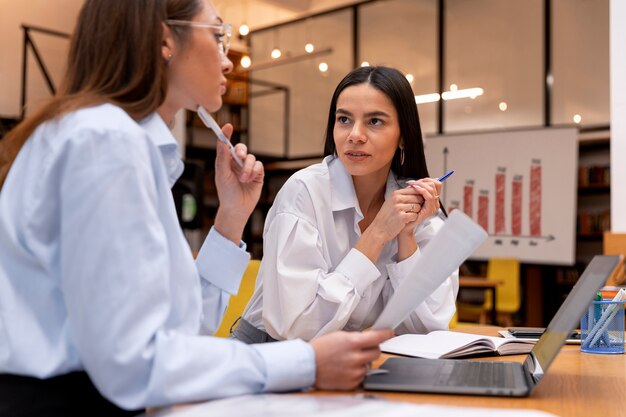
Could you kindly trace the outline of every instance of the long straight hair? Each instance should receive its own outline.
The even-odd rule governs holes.
[[[167,63],[162,56],[163,23],[167,19],[190,20],[203,9],[201,0],[87,0],[81,9],[71,43],[65,73],[58,93],[11,130],[0,143],[0,190],[19,151],[38,126],[45,122],[75,110],[107,102],[115,104],[124,110],[135,120],[140,120],[153,112],[164,102],[167,91]],[[189,30],[176,27],[171,29],[174,36],[183,43]]]
[[[404,163],[401,163],[401,151],[397,149],[392,160],[391,169],[397,177],[417,179],[424,178],[429,176],[424,153],[423,141],[417,106],[411,86],[401,72],[393,68],[381,66],[368,66],[354,69],[342,79],[336,88],[332,97],[329,111],[325,139],[324,156],[336,154],[336,150],[334,138],[334,129],[336,114],[337,101],[340,95],[346,88],[366,83],[383,93],[390,99],[397,113],[400,128],[401,142],[404,149]]]

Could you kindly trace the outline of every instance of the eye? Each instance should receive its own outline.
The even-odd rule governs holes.
[[[375,126],[380,126],[384,124],[383,120],[378,118],[372,118],[369,123]]]
[[[221,43],[225,35],[224,33],[215,32],[214,34],[215,38],[218,43]]]
[[[349,120],[347,116],[338,116],[337,119],[336,119],[339,124],[345,124],[349,123]]]

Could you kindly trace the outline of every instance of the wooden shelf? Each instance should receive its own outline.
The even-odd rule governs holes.
[[[600,241],[604,238],[602,233],[594,233],[592,234],[577,234],[577,239],[581,241]]]
[[[595,194],[610,193],[610,185],[590,185],[586,186],[580,187],[578,189],[578,193],[581,194]]]

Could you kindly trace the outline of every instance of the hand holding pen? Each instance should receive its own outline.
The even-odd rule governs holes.
[[[408,180],[407,185],[417,190],[423,189],[425,187],[420,186],[420,183],[428,182],[432,182],[432,178],[425,178],[421,180]],[[456,171],[452,170],[435,180],[440,183],[444,181]],[[436,184],[436,192],[434,197],[439,203],[439,195],[441,191],[441,184]],[[426,200],[422,194],[420,200],[420,205],[424,204],[425,200]]]
[[[239,167],[243,168],[243,163],[236,153],[234,147],[228,138],[224,134],[220,127],[210,114],[209,112],[205,110],[202,106],[198,106],[197,113],[200,118],[205,125],[207,127],[212,130],[217,137],[218,140],[228,147],[228,149],[233,159],[239,166]]]
[[[198,114],[205,124],[214,131],[219,141],[216,151],[215,172],[215,183],[217,190],[219,202],[219,206],[214,225],[217,231],[225,237],[235,243],[239,244],[247,220],[254,209],[259,199],[264,179],[264,171],[262,163],[256,160],[255,156],[249,153],[246,146],[240,143],[233,147],[228,138],[232,134],[233,126],[227,123],[222,130],[204,108],[198,107]]]

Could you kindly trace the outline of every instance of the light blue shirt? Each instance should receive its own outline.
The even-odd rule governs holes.
[[[177,220],[170,187],[183,170],[176,143],[160,116],[153,114],[139,125],[117,106],[105,104],[76,111],[39,127],[21,149],[0,192],[0,372],[45,378],[85,369],[102,394],[121,407],[136,408],[202,400],[255,392],[292,390],[312,386],[315,373],[313,348],[300,340],[260,345],[252,345],[198,334],[210,334],[217,328],[231,294],[235,294],[250,255],[212,229],[195,262]]]

